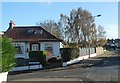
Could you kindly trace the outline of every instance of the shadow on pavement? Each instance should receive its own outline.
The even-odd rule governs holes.
[[[101,59],[105,60],[101,62],[94,66],[97,67],[101,67],[114,66],[120,66],[120,56],[116,55],[117,56],[112,56],[108,58],[109,57],[101,57]],[[98,64],[99,64],[99,65],[98,66]]]

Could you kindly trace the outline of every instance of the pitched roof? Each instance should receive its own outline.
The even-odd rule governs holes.
[[[3,36],[6,36],[13,39],[13,41],[43,41],[41,42],[48,41],[46,42],[54,41],[54,42],[58,41],[62,41],[62,40],[57,38],[53,35],[48,32],[40,26],[15,26],[12,28],[8,28],[8,29],[4,34]]]

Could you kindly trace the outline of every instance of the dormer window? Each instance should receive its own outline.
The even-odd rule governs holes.
[[[37,30],[33,33],[36,34],[42,34],[44,32],[41,30]]]
[[[40,30],[40,34],[44,33],[43,32],[43,30]]]
[[[33,33],[35,31],[33,29],[29,29],[28,32],[29,33]]]

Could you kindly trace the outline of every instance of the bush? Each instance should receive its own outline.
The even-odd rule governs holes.
[[[48,63],[53,63],[62,62],[62,59],[61,58],[53,57],[49,59],[48,58]]]
[[[12,44],[11,45],[12,41],[10,38],[4,37],[2,38],[1,36],[0,40],[0,44],[3,44],[1,45],[0,46],[2,46],[2,48],[0,48],[0,52],[2,52],[2,62],[1,60],[2,68],[2,72],[6,72],[12,69],[15,65],[15,56],[16,50]]]
[[[62,60],[63,58],[63,62],[66,62],[74,59],[78,57],[79,55],[79,48],[62,48],[60,49]]]
[[[21,57],[17,57],[19,58],[16,58],[15,62],[16,60],[16,67],[19,66],[17,67],[22,66],[28,65],[28,59],[25,59]]]
[[[29,54],[30,59],[34,61],[39,61],[43,66],[46,65],[46,51],[30,51]]]

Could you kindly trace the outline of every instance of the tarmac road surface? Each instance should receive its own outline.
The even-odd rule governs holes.
[[[85,68],[79,68],[79,67],[74,69],[70,69],[57,71],[53,71],[47,72],[39,70],[41,71],[34,71],[30,73],[26,73],[14,75],[8,75],[8,83],[18,83],[22,81],[22,83],[29,81],[30,82],[37,83],[35,82],[42,83],[51,83],[55,82],[56,83],[60,83],[61,81],[66,83],[66,82],[73,83],[73,82],[80,83],[91,83],[89,82],[93,83],[101,81],[108,81],[108,83],[110,83],[113,81],[119,82],[118,81],[118,69],[120,69],[119,64],[120,66],[119,60],[120,62],[120,58],[118,55],[114,55],[110,57],[101,64],[100,64],[96,66]],[[114,83],[116,83],[114,82],[113,82]]]

